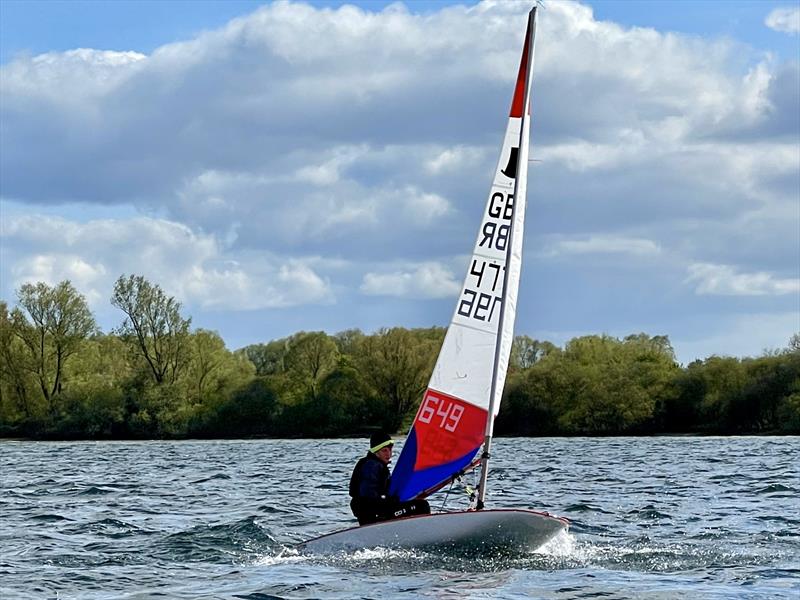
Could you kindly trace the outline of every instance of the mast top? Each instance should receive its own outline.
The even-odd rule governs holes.
[[[520,65],[510,112],[509,117],[522,118],[529,69],[528,64],[530,55],[529,48],[532,36],[535,31],[536,12],[538,5],[534,5],[529,14],[529,18]],[[530,112],[529,105],[526,112]]]

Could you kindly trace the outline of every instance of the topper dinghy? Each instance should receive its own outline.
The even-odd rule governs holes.
[[[441,547],[492,552],[501,549],[524,551],[534,550],[568,527],[568,521],[545,513],[518,509],[484,509],[493,424],[499,409],[512,342],[521,264],[529,147],[530,97],[537,7],[529,12],[527,31],[504,142],[466,278],[428,386],[391,477],[390,493],[401,501],[424,498],[474,468],[480,468],[480,480],[471,510],[406,517],[338,531],[302,543],[301,549],[317,553],[378,547],[407,548]]]

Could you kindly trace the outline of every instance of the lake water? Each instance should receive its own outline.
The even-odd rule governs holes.
[[[276,598],[455,598],[794,598],[800,597],[800,437],[497,439],[487,506],[542,509],[571,519],[571,529],[536,554],[480,559],[380,549],[328,557],[298,555],[291,546],[307,538],[354,524],[348,509],[347,482],[352,465],[366,447],[366,440],[281,440],[150,442],[0,442],[0,596],[4,598],[242,598],[254,600]],[[466,506],[466,493],[453,491],[447,500],[448,509]],[[433,495],[431,505],[438,509],[445,494]]]

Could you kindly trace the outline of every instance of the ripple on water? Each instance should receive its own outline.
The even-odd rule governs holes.
[[[159,556],[174,561],[211,561],[218,560],[222,557],[236,557],[242,560],[255,551],[280,547],[272,534],[258,524],[256,517],[248,517],[237,522],[212,525],[199,525],[184,531],[170,534],[158,540],[154,546],[154,550]]]
[[[771,484],[760,489],[755,491],[756,494],[785,495],[793,495],[797,493],[797,489],[781,484]]]
[[[640,519],[651,520],[671,519],[672,515],[658,511],[654,505],[648,505],[639,509],[634,509],[627,512],[628,516]]]
[[[258,505],[258,511],[263,513],[272,514],[278,514],[292,512],[285,508],[278,507],[270,505]]]
[[[49,523],[53,523],[72,520],[67,517],[57,514],[42,514],[29,517],[28,516],[28,520],[38,522]]]
[[[574,513],[595,512],[608,513],[597,506],[582,502],[569,505],[562,510],[565,512]]]
[[[80,496],[87,496],[104,495],[116,493],[118,490],[113,488],[97,486],[98,485],[90,485],[92,486],[75,488],[72,490],[72,494]]]
[[[218,473],[211,476],[193,481],[189,482],[192,484],[196,484],[203,483],[216,480],[230,480],[231,478],[228,474]]]

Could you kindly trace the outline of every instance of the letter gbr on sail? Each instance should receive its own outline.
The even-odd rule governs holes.
[[[497,168],[461,293],[430,381],[392,476],[392,493],[404,500],[422,496],[470,465],[487,436],[491,436],[493,420],[499,408],[511,348],[521,265],[528,157],[530,92],[536,9],[530,16],[509,119]]]

